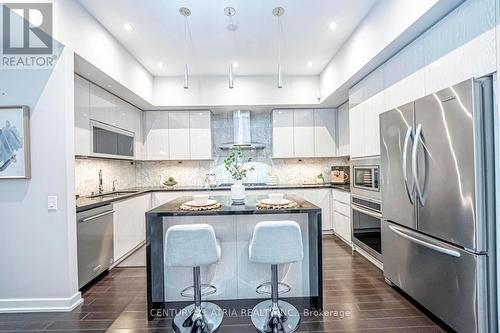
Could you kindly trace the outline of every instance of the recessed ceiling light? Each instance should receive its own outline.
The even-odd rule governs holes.
[[[133,26],[129,23],[125,23],[123,26],[126,31],[130,32],[134,30],[135,30]]]
[[[335,30],[337,27],[338,26],[336,22],[334,21],[332,21],[329,25],[329,27],[331,30]]]
[[[313,64],[312,61],[308,61],[307,63],[307,67],[312,67]]]
[[[233,67],[236,68],[240,67],[239,66],[239,63],[235,61],[233,63]]]
[[[164,66],[163,62],[158,62],[158,66],[161,70]]]

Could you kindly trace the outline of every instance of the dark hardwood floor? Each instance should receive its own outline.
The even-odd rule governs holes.
[[[325,316],[303,316],[299,332],[404,332],[421,333],[444,332],[433,321],[398,293],[385,284],[382,272],[358,254],[351,255],[351,249],[334,236],[324,236],[324,276]],[[49,331],[72,332],[171,332],[171,319],[164,319],[148,322],[146,318],[145,268],[116,268],[83,293],[84,303],[70,313],[0,314],[0,332],[10,331],[33,332]],[[223,333],[230,332],[255,332],[249,317],[226,317],[219,332]]]

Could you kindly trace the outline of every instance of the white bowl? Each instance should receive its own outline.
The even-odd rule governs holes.
[[[204,205],[208,202],[209,196],[208,194],[199,194],[197,195],[193,195],[193,198],[194,202],[198,205]]]
[[[284,197],[284,194],[282,193],[269,193],[268,196],[269,199],[272,204],[277,204],[281,203]]]

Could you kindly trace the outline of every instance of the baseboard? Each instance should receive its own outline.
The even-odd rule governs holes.
[[[69,298],[58,298],[36,299],[0,299],[0,313],[9,313],[32,312],[69,312],[71,311],[83,302],[80,291]]]

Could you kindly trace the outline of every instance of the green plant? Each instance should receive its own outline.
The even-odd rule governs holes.
[[[249,168],[244,167],[245,163],[251,162],[251,158],[246,158],[246,157],[241,147],[237,147],[232,149],[228,157],[224,161],[224,165],[226,170],[230,173],[232,178],[239,181],[243,179],[247,176],[247,172],[250,172],[256,170],[253,166]]]

